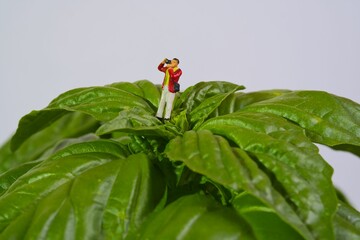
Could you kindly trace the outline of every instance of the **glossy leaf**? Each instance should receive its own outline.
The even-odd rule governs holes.
[[[64,139],[71,138],[75,138],[94,131],[99,127],[99,123],[91,117],[87,115],[79,113],[71,113],[64,116],[57,120],[48,127],[32,135],[32,129],[41,126],[42,123],[33,122],[29,122],[29,129],[23,129],[23,135],[30,133],[31,137],[25,141],[22,139],[15,140],[16,143],[19,140],[24,143],[14,152],[11,151],[11,146],[10,141],[0,149],[0,173],[10,169],[22,163],[35,160],[41,156],[46,151],[53,146]],[[19,136],[17,137],[21,138],[24,136]]]
[[[61,151],[33,168],[14,182],[0,198],[0,239],[18,238],[43,239],[99,239],[102,235],[118,239],[135,231],[150,212],[154,209],[164,193],[164,185],[159,175],[144,154],[130,156],[126,160],[126,154],[120,145],[107,141],[96,141],[96,142],[73,145]]]
[[[201,128],[211,130],[213,133],[221,135],[234,142],[241,148],[250,153],[257,159],[259,164],[270,172],[276,179],[279,184],[279,191],[292,202],[299,213],[300,218],[308,225],[310,229],[317,229],[315,236],[325,236],[329,239],[332,239],[331,227],[331,219],[335,211],[337,200],[335,190],[331,181],[332,169],[313,148],[302,146],[308,146],[312,143],[303,137],[300,132],[290,131],[283,129],[281,124],[277,123],[278,116],[273,115],[269,115],[259,122],[253,121],[249,118],[242,118],[240,113],[236,113],[238,120],[228,121],[227,124],[222,123],[222,119],[227,118],[223,116],[218,123],[216,117],[205,123]],[[254,115],[263,115],[260,113],[248,113]],[[261,125],[267,128],[260,128]]]
[[[40,111],[33,111],[21,118],[19,122],[18,128],[11,140],[11,151],[15,151],[29,138],[40,131],[48,127],[53,124],[59,119],[69,112],[62,110],[48,110],[47,109]]]
[[[231,209],[222,206],[212,199],[203,195],[196,194],[182,197],[170,204],[163,210],[148,220],[141,232],[140,239],[180,239],[237,239],[255,239],[250,227],[236,212]]]
[[[339,204],[337,212],[334,218],[334,225],[336,237],[336,239],[347,240],[359,239],[360,237],[360,213],[353,208],[346,204],[340,201]]]
[[[257,240],[268,240],[270,235],[272,239],[281,240],[300,240],[305,238],[300,235],[277,215],[275,211],[272,208],[268,207],[256,198],[246,192],[242,192],[233,199],[232,205],[241,216],[250,224],[255,236]]]
[[[161,93],[159,87],[160,86],[155,85],[151,82],[147,80],[140,80],[133,83],[127,82],[119,82],[108,85],[111,87],[114,87],[131,93],[138,96],[143,98],[146,100],[151,103],[154,108],[157,108]]]
[[[214,117],[224,115],[242,110],[244,108],[249,105],[254,103],[259,102],[266,100],[283,95],[283,94],[291,92],[290,90],[283,90],[277,89],[279,90],[268,90],[253,92],[246,93],[242,92],[237,92],[229,95],[220,105],[210,116],[210,117]]]
[[[148,215],[155,209],[160,202],[165,192],[165,185],[161,173],[153,167],[151,163],[143,153],[138,155],[131,155],[123,165],[121,171],[119,171],[116,179],[112,187],[111,193],[104,212],[103,225],[106,239],[119,239],[121,236],[125,238],[126,236],[130,237],[135,235]]]
[[[305,134],[304,129],[276,115],[267,113],[249,112],[236,112],[234,113],[210,119],[200,126],[199,129],[210,129],[221,128],[221,126],[235,126],[239,128],[239,130],[244,129],[251,131],[255,134],[263,134],[290,143],[295,146],[305,151],[306,151],[318,154],[318,148],[310,140]],[[257,136],[253,136],[249,133],[248,137],[256,138]]]
[[[134,108],[130,110],[125,110],[120,112],[119,116],[110,121],[103,124],[96,132],[98,135],[102,135],[114,132],[125,132],[134,134],[138,135],[151,136],[158,136],[170,139],[176,135],[171,131],[167,130],[165,125],[152,114],[150,114],[146,111],[141,109]]]
[[[238,148],[233,149],[225,139],[219,136],[215,136],[209,131],[197,131],[199,132],[192,131],[186,132],[182,138],[178,137],[172,140],[167,147],[165,152],[171,160],[184,162],[192,171],[202,174],[210,179],[236,191],[245,190],[254,195],[277,212],[281,218],[291,225],[305,237],[309,239],[313,239],[312,235],[306,227],[305,222],[302,222],[296,212],[281,194],[277,190],[265,172],[260,169],[247,153]]]
[[[124,158],[129,155],[127,148],[121,145],[120,145],[113,141],[107,140],[96,140],[98,141],[89,142],[85,142],[71,145],[57,152],[51,156],[50,155],[49,160],[54,159],[60,159],[65,157],[70,156],[81,154],[88,154],[93,153],[102,154],[100,153],[106,154],[110,154],[115,157],[122,158]]]
[[[88,114],[101,121],[107,121],[113,118],[121,110],[128,109],[135,107],[143,108],[153,113],[153,110],[144,99],[124,90],[110,87],[91,87],[85,89],[83,88],[72,90],[63,94],[51,101],[47,108],[50,109],[62,109],[70,111],[80,111]]]
[[[47,108],[39,111],[33,111],[21,119],[19,123],[19,126],[12,140],[12,149],[15,150],[27,139],[34,134],[50,125],[61,117],[70,112],[80,112],[91,116],[100,121],[108,121],[116,117],[121,110],[130,109],[134,107],[138,107],[150,112],[153,113],[154,111],[148,103],[142,98],[123,90],[110,87],[91,87],[89,88],[82,88],[71,90],[62,94],[51,102]]]
[[[359,133],[360,125],[359,104],[324,92],[306,91],[272,90],[248,93],[238,92],[244,87],[226,82],[201,82],[176,95],[171,121],[160,122],[154,115],[157,108],[162,88],[146,80],[135,82],[114,83],[103,87],[79,88],[63,93],[42,110],[32,112],[21,119],[18,129],[12,140],[0,148],[0,239],[228,239],[342,239],[357,239],[359,235],[359,213],[338,200],[331,179],[333,170],[321,157],[313,141],[325,144],[333,148],[348,151],[360,155]]]
[[[235,87],[234,89],[226,93],[220,94],[215,95],[206,99],[191,111],[190,116],[190,121],[194,126],[195,124],[194,129],[195,128],[203,123],[213,111],[215,111],[219,106],[228,96],[232,94],[236,91],[242,89],[241,87]]]
[[[144,96],[144,92],[143,91],[140,87],[133,83],[129,82],[117,82],[107,85],[107,87],[110,87],[119,89],[133,94],[137,96],[142,97]]]
[[[205,99],[209,98],[218,94],[231,92],[235,89],[239,90],[244,89],[244,87],[232,83],[219,81],[212,81],[208,82],[200,82],[193,86],[188,88],[182,93],[180,98],[175,104],[175,108],[182,108],[186,109],[189,113],[193,111],[193,109],[201,104]]]
[[[90,134],[77,138],[71,139],[67,139],[60,141],[49,149],[46,150],[36,161],[26,162],[26,163],[13,168],[4,173],[0,175],[0,196],[6,191],[9,186],[17,180],[17,178],[24,174],[35,166],[42,162],[44,159],[48,159],[52,155],[54,155],[66,147],[71,146],[65,151],[68,151],[74,148],[75,152],[81,150],[87,143],[80,145],[83,147],[79,148],[79,143],[82,143],[90,141],[93,141],[97,139],[96,135]],[[128,150],[122,147],[123,154],[128,155]],[[90,148],[95,143],[89,143],[88,144]],[[111,142],[104,142],[108,145],[111,145]],[[119,145],[116,144],[116,148],[119,148]],[[101,143],[97,142],[97,145],[101,145]],[[76,144],[74,147],[70,145]],[[59,152],[63,155],[65,153]],[[15,153],[14,156],[18,156]]]
[[[0,197],[3,193],[7,192],[6,191],[17,179],[28,171],[35,166],[41,162],[39,161],[34,161],[32,162],[28,162],[12,169],[0,175]]]
[[[90,142],[95,141],[100,139],[97,135],[93,133],[91,133],[75,138],[67,138],[60,141],[59,141],[50,148],[45,151],[38,160],[43,160],[48,158],[56,153],[61,150],[75,144]]]
[[[181,133],[183,133],[188,130],[190,129],[190,121],[188,113],[187,115],[187,110],[183,110],[173,117],[171,118],[174,120],[176,128],[179,129]]]
[[[330,146],[345,144],[356,146],[356,148],[360,148],[360,105],[350,100],[324,92],[318,91],[294,91],[274,98],[247,106],[244,110],[254,112],[265,112],[278,115],[295,122],[306,130],[308,135],[313,141]]]
[[[161,94],[161,86],[157,85],[155,85],[151,82],[147,80],[139,80],[141,81],[137,81],[133,84],[136,84],[143,92],[143,98],[150,102],[153,106],[157,109]]]

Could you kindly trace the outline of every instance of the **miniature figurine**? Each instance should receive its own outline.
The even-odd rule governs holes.
[[[172,110],[173,106],[173,102],[175,97],[175,93],[179,90],[179,86],[178,82],[182,72],[179,67],[178,69],[179,59],[175,58],[169,61],[166,57],[158,66],[158,70],[164,72],[165,76],[162,85],[162,93],[157,112],[156,117],[160,119],[170,120]],[[163,113],[165,109],[165,114]]]

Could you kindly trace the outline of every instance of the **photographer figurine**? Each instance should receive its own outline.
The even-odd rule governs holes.
[[[175,97],[175,93],[179,90],[179,86],[178,82],[182,72],[180,68],[178,68],[179,61],[176,57],[171,60],[166,58],[158,65],[158,70],[165,73],[165,76],[162,85],[162,93],[157,113],[156,114],[156,118],[168,120],[170,119],[173,106],[173,102]],[[165,109],[165,114],[164,112]]]

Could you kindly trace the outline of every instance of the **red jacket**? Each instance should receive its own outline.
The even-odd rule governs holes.
[[[179,68],[175,71],[172,70],[174,69],[169,69],[169,74],[170,76],[168,88],[170,92],[175,93],[174,86],[174,82],[178,82],[180,77],[182,74],[182,72],[180,68]],[[158,70],[165,73],[168,68],[169,67],[164,67],[164,64],[162,63],[160,63],[159,67],[158,65]],[[165,76],[162,85],[163,88],[164,86],[165,78]]]

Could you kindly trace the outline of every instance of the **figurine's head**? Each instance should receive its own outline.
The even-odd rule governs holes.
[[[177,67],[179,63],[179,59],[175,58],[174,57],[171,61],[172,68],[173,67]]]

